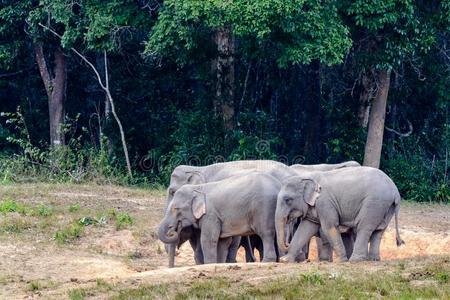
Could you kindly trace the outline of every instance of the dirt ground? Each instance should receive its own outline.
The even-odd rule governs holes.
[[[26,226],[16,232],[0,231],[0,299],[68,298],[68,290],[92,285],[101,280],[131,286],[149,284],[194,281],[199,277],[217,273],[228,276],[235,276],[250,283],[303,270],[322,268],[334,273],[357,268],[366,271],[390,268],[402,259],[419,264],[424,261],[445,257],[450,258],[450,205],[402,203],[399,221],[401,236],[407,244],[399,248],[395,244],[395,234],[392,221],[382,243],[382,262],[351,264],[320,263],[315,261],[315,250],[313,245],[311,262],[296,264],[244,264],[243,249],[239,254],[237,265],[226,265],[194,266],[192,251],[187,242],[179,251],[176,261],[177,268],[168,269],[163,244],[157,240],[156,229],[162,214],[165,199],[163,191],[119,187],[115,186],[18,184],[0,186],[0,201],[12,200],[33,207],[45,206],[53,209],[50,216],[23,216],[17,213],[0,213],[0,223],[24,219]],[[125,212],[133,218],[133,224],[118,230],[110,218],[105,225],[87,225],[80,237],[67,243],[57,243],[54,237],[55,232],[86,216],[99,217],[109,214],[113,208],[117,212]],[[72,205],[80,208],[71,210]]]

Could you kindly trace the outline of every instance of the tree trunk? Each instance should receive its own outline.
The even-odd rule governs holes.
[[[320,141],[319,137],[320,133],[320,104],[322,95],[321,94],[321,66],[318,61],[314,61],[309,67],[308,72],[308,77],[307,98],[305,102],[305,113],[307,120],[306,122],[305,143],[303,152],[308,162],[313,162],[320,161]]]
[[[54,69],[52,74],[48,68],[43,50],[43,47],[41,43],[35,43],[34,46],[35,57],[39,68],[40,74],[46,90],[48,98],[49,116],[50,138],[50,142],[51,146],[64,145],[65,143],[63,128],[64,123],[65,105],[64,101],[65,99],[66,86],[67,64],[65,56],[61,48],[57,47],[54,53]]]
[[[364,165],[378,168],[380,164],[381,153],[383,141],[384,125],[385,122],[386,106],[390,83],[390,71],[386,70],[380,70],[377,74],[377,84],[378,86],[375,97],[372,102],[369,120],[367,139],[365,147]]]
[[[373,82],[370,77],[366,74],[364,74],[363,73],[361,81],[362,89],[359,99],[358,119],[359,123],[359,124],[362,128],[366,128],[368,124],[370,107],[370,101],[373,96],[372,92],[373,90]]]
[[[218,112],[222,115],[223,121],[223,125],[226,132],[234,129],[234,83],[235,79],[234,60],[234,38],[229,27],[225,27],[217,30],[216,35],[216,40],[218,53],[218,57],[216,63],[217,78],[216,93],[216,99],[214,103],[216,113]]]

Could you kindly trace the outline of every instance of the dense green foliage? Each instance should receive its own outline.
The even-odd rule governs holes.
[[[353,158],[362,163],[367,129],[361,126],[358,119],[361,95],[365,92],[364,78],[369,78],[375,88],[374,75],[378,69],[392,70],[385,126],[397,131],[385,130],[381,168],[393,178],[405,198],[421,201],[450,201],[449,180],[449,148],[450,52],[449,48],[450,1],[374,0],[338,1],[295,0],[221,1],[178,0],[102,1],[97,0],[69,1],[65,0],[21,1],[6,0],[0,2],[0,111],[4,112],[0,118],[0,181],[48,180],[53,181],[116,181],[124,183],[165,183],[174,165],[181,163],[204,164],[220,160],[267,158],[293,163],[336,162]],[[51,49],[62,46],[67,57],[66,120],[65,129],[67,147],[49,150],[47,97],[34,56],[33,44],[41,41],[51,63]],[[218,56],[214,35],[219,28],[231,28],[234,44],[234,129],[225,131],[215,105],[217,75],[211,67]],[[87,57],[104,77],[103,52],[107,52],[109,63],[110,89],[125,130],[134,176],[133,181],[126,176],[119,132],[112,118],[105,118],[105,97],[92,70],[72,51],[72,47]],[[43,27],[49,27],[62,37],[58,37]]]

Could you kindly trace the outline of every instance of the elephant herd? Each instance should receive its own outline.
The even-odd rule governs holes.
[[[338,261],[380,260],[380,241],[392,217],[395,216],[396,241],[398,246],[402,244],[398,228],[398,217],[400,197],[397,187],[387,175],[378,169],[360,166],[355,160],[338,164],[300,165],[288,166],[279,162],[267,160],[246,160],[220,163],[200,167],[181,165],[175,168],[171,176],[164,217],[159,226],[158,234],[161,241],[165,243],[169,258],[169,267],[173,267],[177,247],[188,241],[192,247],[196,264],[235,262],[238,249],[242,245],[245,249],[247,262],[255,261],[254,249],[258,249],[262,262],[297,262],[307,259],[310,239],[316,237],[319,259],[332,261],[334,253]]]

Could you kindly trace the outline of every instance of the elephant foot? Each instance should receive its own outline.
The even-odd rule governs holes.
[[[377,256],[373,255],[375,256],[369,256],[369,260],[372,261],[380,261],[380,256],[379,255]]]
[[[331,257],[319,257],[319,261],[324,262],[331,262],[333,261]]]
[[[263,263],[272,262],[276,262],[276,258],[264,258],[262,261]]]
[[[295,260],[297,262],[302,262],[306,260],[307,259],[305,253],[301,253],[298,255],[297,256]]]
[[[279,260],[281,263],[294,263],[295,261],[295,259],[288,255],[287,255],[280,257]]]
[[[359,262],[367,260],[367,258],[363,256],[352,255],[349,260],[351,262]]]
[[[341,257],[337,258],[337,262],[340,263],[347,262],[348,260],[349,259],[345,256],[343,257]]]

